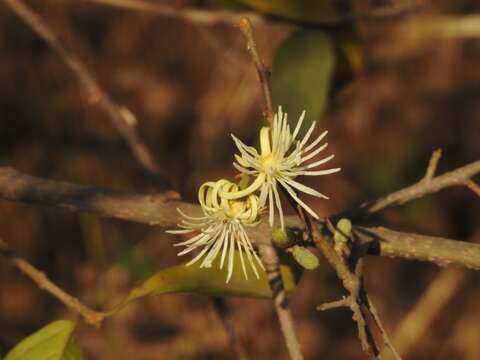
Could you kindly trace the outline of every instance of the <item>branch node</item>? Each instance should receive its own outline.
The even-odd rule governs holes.
[[[337,308],[344,307],[350,307],[351,298],[349,297],[343,296],[342,299],[335,301],[330,302],[319,305],[315,308],[319,311],[325,311]]]

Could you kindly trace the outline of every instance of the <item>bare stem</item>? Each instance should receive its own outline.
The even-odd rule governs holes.
[[[432,154],[428,164],[426,172],[422,181],[430,181],[433,177],[434,176],[438,166],[439,161],[440,161],[442,154],[442,150],[440,149],[436,149]]]
[[[67,293],[47,278],[46,274],[37,269],[24,259],[16,255],[10,248],[7,243],[0,238],[0,255],[6,258],[10,264],[32,280],[39,288],[45,290],[69,308],[79,313],[86,321],[86,322],[99,328],[103,320],[107,315],[106,313],[98,312],[91,309],[82,303],[76,298]]]
[[[408,15],[422,9],[426,5],[424,0],[413,0],[394,6],[372,8],[363,12],[353,13],[340,13],[336,16],[329,18],[325,18],[315,22],[311,22],[282,17],[274,17],[266,15],[262,15],[257,12],[248,12],[228,11],[213,9],[187,8],[189,7],[176,8],[157,2],[153,2],[141,0],[83,0],[93,3],[135,11],[164,16],[203,25],[229,25],[238,23],[241,18],[247,17],[256,24],[273,22],[308,27],[322,27],[335,25],[359,20],[366,21],[378,21],[389,20]]]
[[[253,32],[251,24],[248,18],[242,18],[239,23],[239,27],[246,40],[247,48],[251,56],[253,62],[256,68],[262,90],[264,96],[265,108],[266,116],[268,121],[272,126],[274,115],[273,104],[271,96],[269,81],[270,74],[268,70],[262,61],[258,53],[257,46],[255,40],[253,36]]]
[[[80,83],[86,90],[89,96],[104,112],[110,121],[126,142],[136,160],[142,167],[146,171],[156,177],[163,188],[169,188],[170,184],[161,173],[160,168],[149,149],[139,136],[136,130],[135,124],[128,120],[126,113],[113,102],[108,95],[101,87],[90,73],[86,67],[74,53],[64,45],[39,15],[22,2],[18,0],[3,0],[6,5],[19,17],[42,39],[43,39],[73,73]]]
[[[303,357],[297,337],[295,332],[293,320],[287,296],[283,285],[283,281],[280,274],[279,263],[278,257],[272,245],[261,245],[259,248],[260,257],[265,267],[269,283],[272,290],[274,306],[279,320],[282,332],[284,336],[291,360],[301,360]]]
[[[317,227],[313,225],[311,235],[315,244],[319,249],[336,272],[344,287],[350,293],[347,298],[323,306],[329,309],[344,306],[348,306],[353,314],[353,320],[357,323],[358,335],[361,343],[362,349],[371,359],[380,359],[380,353],[377,345],[368,326],[364,313],[361,307],[362,301],[361,295],[362,283],[361,275],[362,271],[362,263],[360,258],[356,266],[355,272],[352,272],[342,257],[337,253],[329,242],[327,238],[322,235]]]
[[[466,181],[465,185],[478,196],[480,197],[480,186],[472,180],[467,180],[469,181]]]
[[[435,177],[431,177],[428,181],[423,181],[423,179],[412,185],[378,199],[364,203],[358,207],[348,210],[332,216],[330,218],[335,218],[347,217],[352,219],[365,217],[389,207],[397,206],[439,191],[448,187],[457,186],[464,186],[470,184],[469,188],[472,189],[472,185],[469,181],[471,178],[480,173],[480,160]]]

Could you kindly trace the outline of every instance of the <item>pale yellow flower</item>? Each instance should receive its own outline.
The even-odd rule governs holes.
[[[220,269],[224,266],[226,259],[228,264],[227,283],[229,282],[233,273],[234,263],[234,252],[238,250],[244,276],[248,279],[247,270],[245,265],[244,254],[257,278],[259,277],[255,262],[263,269],[263,264],[257,255],[248,237],[244,226],[256,226],[259,222],[258,209],[258,196],[250,194],[241,199],[233,200],[228,200],[219,196],[219,191],[230,193],[238,191],[238,185],[223,179],[216,182],[207,182],[200,187],[198,195],[204,216],[196,217],[189,216],[178,210],[183,219],[179,225],[180,230],[171,230],[166,232],[173,234],[186,234],[196,232],[200,232],[190,239],[176,244],[174,246],[186,246],[178,255],[184,255],[196,249],[202,249],[187,265],[188,266],[198,261],[203,257],[200,267],[211,267],[214,260],[221,252]]]
[[[328,142],[320,146],[320,142],[326,137],[328,131],[325,131],[311,143],[307,145],[315,127],[314,121],[303,138],[297,141],[297,136],[305,116],[304,110],[292,134],[287,121],[287,114],[283,112],[280,106],[278,112],[274,117],[272,127],[263,127],[260,131],[260,154],[254,147],[248,146],[232,134],[233,139],[240,153],[235,155],[236,162],[233,164],[237,170],[244,174],[254,176],[255,180],[245,189],[235,192],[221,192],[219,196],[227,199],[234,200],[248,195],[260,190],[259,206],[266,206],[268,201],[270,227],[274,224],[275,206],[278,212],[282,229],[284,228],[283,212],[277,185],[281,185],[293,199],[314,218],[319,219],[318,215],[297,196],[298,191],[321,198],[328,199],[327,196],[297,181],[296,178],[301,175],[312,176],[326,175],[338,172],[341,168],[335,168],[319,170],[313,169],[333,159],[334,154],[311,163],[305,163],[312,159],[327,147]]]

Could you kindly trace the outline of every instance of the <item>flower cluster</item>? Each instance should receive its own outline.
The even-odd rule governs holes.
[[[260,131],[260,152],[244,143],[232,134],[233,139],[239,152],[235,157],[234,167],[243,175],[254,178],[252,182],[243,187],[224,179],[214,182],[207,182],[200,187],[198,194],[199,200],[203,213],[202,217],[192,217],[180,212],[183,218],[179,225],[181,229],[168,231],[175,234],[199,233],[190,239],[175,245],[187,247],[178,255],[184,255],[198,248],[202,250],[187,265],[193,264],[205,256],[200,267],[211,267],[215,258],[221,251],[220,268],[222,268],[228,256],[228,268],[227,283],[230,279],[233,271],[235,250],[239,252],[244,276],[248,279],[244,258],[244,253],[258,279],[258,273],[255,263],[264,268],[248,237],[244,227],[257,225],[260,221],[260,211],[268,207],[270,227],[274,225],[275,213],[278,213],[282,230],[285,226],[279,188],[312,216],[318,219],[318,215],[298,197],[297,191],[328,200],[327,196],[297,181],[297,177],[302,175],[311,176],[327,175],[340,171],[339,168],[318,170],[317,168],[332,159],[334,154],[313,162],[309,162],[327,147],[327,143],[320,145],[321,141],[326,137],[327,130],[307,145],[316,126],[314,121],[301,141],[297,138],[305,116],[303,112],[292,134],[287,121],[287,116],[280,107],[273,120],[272,127],[263,127]]]
[[[228,268],[227,283],[230,279],[233,272],[235,249],[239,252],[242,267],[245,278],[248,279],[244,258],[244,252],[257,278],[259,277],[255,262],[263,269],[263,265],[258,257],[246,233],[244,226],[256,226],[259,222],[258,210],[259,211],[258,199],[256,195],[250,194],[239,200],[228,200],[219,196],[219,192],[229,193],[238,192],[238,185],[223,179],[216,182],[207,182],[201,186],[198,193],[199,200],[204,216],[196,217],[189,216],[178,210],[183,218],[179,225],[180,229],[167,231],[173,234],[185,234],[199,231],[199,234],[186,241],[180,242],[175,245],[187,247],[177,255],[184,255],[198,248],[203,248],[187,265],[195,263],[205,255],[200,267],[210,267],[217,256],[221,251],[220,268],[222,269],[228,254]]]

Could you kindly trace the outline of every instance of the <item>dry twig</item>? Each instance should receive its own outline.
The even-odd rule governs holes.
[[[266,238],[266,243],[259,246],[259,251],[260,257],[265,267],[270,286],[273,294],[273,302],[280,324],[281,328],[290,356],[291,360],[302,360],[303,357],[295,330],[292,316],[280,271],[280,266],[279,259],[274,248],[269,234]],[[262,89],[263,93],[266,110],[267,120],[272,126],[274,115],[270,87],[269,80],[269,72],[263,63],[258,53],[256,42],[253,36],[253,32],[250,21],[246,18],[242,18],[239,24],[240,29],[245,38],[250,55],[258,73],[260,85]]]
[[[251,23],[248,18],[242,18],[239,23],[239,27],[246,40],[247,48],[251,56],[253,62],[256,68],[260,83],[263,92],[265,107],[266,117],[270,125],[273,123],[274,113],[273,104],[272,100],[270,87],[269,83],[270,73],[262,61],[259,55],[256,43],[253,36],[253,32],[252,28]]]
[[[129,147],[136,160],[142,167],[146,171],[159,180],[159,185],[164,188],[170,188],[170,183],[166,179],[154,157],[146,145],[142,140],[138,134],[134,123],[131,122],[123,110],[112,101],[108,95],[97,82],[85,66],[75,54],[63,44],[50,28],[46,24],[39,15],[22,2],[18,0],[3,0],[5,4],[33,30],[39,37],[45,41],[48,45],[61,59],[72,72],[81,84],[86,90],[89,96],[105,113],[110,121],[124,139]]]
[[[16,255],[10,248],[7,243],[0,238],[0,255],[6,258],[12,265],[29,278],[41,289],[45,290],[69,308],[79,313],[84,318],[86,322],[99,328],[103,320],[107,315],[106,313],[98,312],[91,309],[82,303],[76,298],[70,295],[51,281],[44,273],[37,269],[24,259]]]
[[[329,217],[335,219],[345,217],[355,219],[367,217],[386,208],[400,205],[410,201],[439,191],[448,187],[457,186],[464,186],[476,175],[480,173],[480,160],[469,164],[438,176],[433,177],[427,181],[423,181],[424,178],[417,183],[378,199],[361,204],[360,206]]]
[[[283,17],[264,15],[251,11],[247,12],[243,11],[234,12],[215,9],[185,8],[176,8],[156,2],[157,3],[141,0],[83,0],[90,2],[124,9],[169,17],[203,25],[229,25],[236,24],[242,19],[246,17],[256,24],[272,22],[278,22],[284,24],[299,25],[305,27],[323,27],[337,25],[360,20],[365,21],[386,21],[411,14],[420,10],[428,4],[422,0],[406,1],[401,5],[372,8],[363,12],[354,13],[340,14],[330,19],[326,18],[316,22],[310,22]]]

